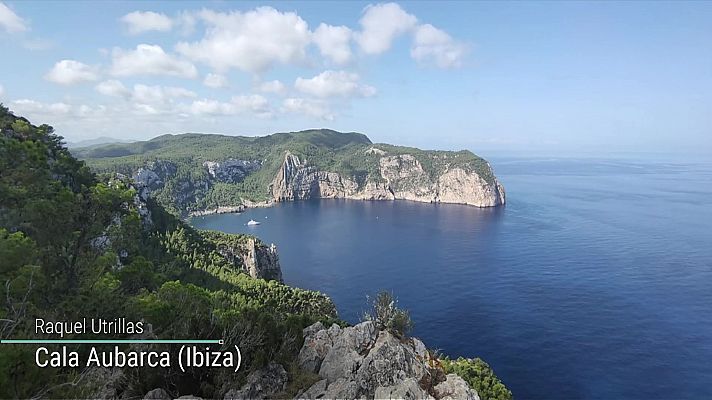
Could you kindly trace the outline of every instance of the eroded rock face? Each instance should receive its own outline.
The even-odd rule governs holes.
[[[261,167],[261,163],[258,161],[250,161],[229,159],[221,162],[213,161],[207,161],[203,163],[203,166],[207,168],[209,176],[214,179],[220,182],[229,183],[237,183],[242,181],[249,174],[257,170]]]
[[[283,281],[282,274],[276,247],[273,243],[269,246],[263,245],[258,245],[255,239],[249,239],[246,249],[242,254],[244,267],[247,273],[254,278],[269,280]]]
[[[334,325],[327,329],[319,322],[303,330],[305,341],[298,358],[299,366],[307,371],[318,372],[321,379],[297,397],[302,398],[394,398],[413,399],[440,398],[454,399],[459,397],[479,400],[475,391],[469,388],[466,382],[455,375],[445,375],[436,367],[430,354],[419,339],[401,339],[386,331],[378,331],[370,320],[351,327],[344,328]]]
[[[367,200],[392,200],[401,199],[421,202],[465,204],[480,207],[491,207],[505,204],[505,195],[503,186],[495,179],[490,183],[475,172],[469,172],[459,167],[447,167],[444,172],[435,177],[431,176],[414,155],[407,154],[388,155],[380,149],[372,148],[365,152],[372,156],[379,156],[379,176],[370,176],[360,185],[353,179],[334,172],[321,171],[299,159],[296,155],[287,152],[283,162],[271,185],[272,198],[276,201],[286,201],[316,198],[341,198]]]
[[[272,244],[268,246],[259,242],[253,238],[250,238],[245,245],[234,246],[222,245],[217,250],[228,262],[241,269],[254,278],[259,279],[283,281],[280,263],[276,246]]]
[[[448,374],[445,380],[434,387],[434,394],[441,400],[457,400],[461,399],[470,400],[480,400],[480,398],[476,391],[470,388],[466,382],[456,374]]]
[[[148,162],[145,166],[140,168],[134,173],[132,177],[137,184],[142,185],[152,190],[162,187],[168,177],[174,176],[177,171],[177,167],[173,163],[168,161],[158,160],[159,161]]]
[[[284,367],[277,363],[271,362],[265,367],[249,374],[247,378],[247,382],[238,390],[232,389],[225,394],[224,399],[261,399],[270,398],[274,395],[285,389],[288,379],[288,375]]]
[[[416,380],[412,378],[407,378],[402,381],[392,386],[384,387],[378,387],[375,392],[374,399],[402,399],[406,400],[427,399],[433,399],[435,398],[421,388]]]
[[[358,186],[355,182],[336,173],[320,171],[314,167],[306,165],[296,156],[287,151],[284,161],[271,185],[274,201],[283,201],[300,200],[314,198],[345,198],[356,192]]]
[[[144,395],[143,400],[171,400],[172,398],[169,394],[168,392],[161,388],[157,388],[150,391]]]

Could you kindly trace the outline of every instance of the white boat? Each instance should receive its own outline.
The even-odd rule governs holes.
[[[258,225],[261,223],[257,221],[251,219],[251,220],[247,222],[248,227],[249,226]]]

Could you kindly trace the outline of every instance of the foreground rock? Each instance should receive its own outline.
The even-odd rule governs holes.
[[[318,322],[304,330],[305,341],[298,357],[299,366],[303,369],[318,374],[321,379],[296,397],[301,398],[343,398],[352,399],[357,398],[454,399],[479,399],[477,393],[462,379],[455,374],[444,375],[436,359],[433,359],[422,343],[416,339],[401,339],[386,331],[377,330],[373,322],[364,322],[352,327],[340,328],[337,324],[327,328]]]
[[[225,394],[224,399],[261,399],[268,398],[282,391],[286,387],[288,379],[288,375],[285,369],[280,365],[273,362],[261,369],[253,372],[247,377],[247,382],[238,390],[230,390]]]

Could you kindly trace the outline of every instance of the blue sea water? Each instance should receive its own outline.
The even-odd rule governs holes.
[[[436,205],[407,202],[372,202],[328,200],[287,203],[271,208],[251,210],[241,215],[219,215],[193,219],[192,224],[199,228],[251,233],[278,245],[285,281],[291,285],[323,291],[335,301],[342,318],[355,323],[366,306],[366,295],[384,289],[393,291],[415,321],[414,335],[448,355],[484,358],[519,399],[712,399],[712,164],[590,159],[494,159],[492,164],[507,190],[507,207],[486,209],[455,205]],[[258,227],[245,226],[249,218],[263,222]]]

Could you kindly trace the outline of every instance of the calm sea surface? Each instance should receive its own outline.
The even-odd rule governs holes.
[[[365,306],[366,296],[382,289],[393,291],[416,322],[414,335],[448,355],[478,356],[489,362],[518,399],[712,399],[712,165],[608,160],[539,159],[493,159],[493,167],[507,190],[508,202],[505,208],[485,209],[455,205],[436,205],[407,202],[372,202],[329,200],[286,203],[273,208],[252,210],[240,215],[216,215],[191,221],[198,228],[251,233],[278,245],[285,281],[291,285],[323,291],[333,298],[343,319],[356,323]],[[257,227],[246,227],[249,218],[263,222]]]

